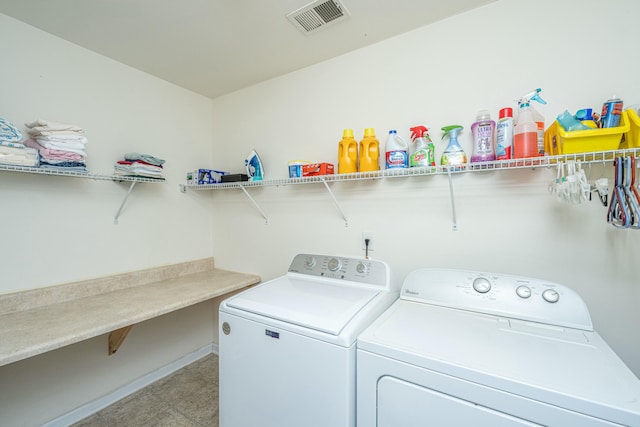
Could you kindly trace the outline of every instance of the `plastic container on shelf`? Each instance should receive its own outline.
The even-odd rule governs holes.
[[[560,155],[591,152],[609,151],[619,149],[621,144],[622,136],[630,131],[630,127],[627,112],[625,110],[621,116],[620,126],[609,128],[600,128],[585,130],[581,130],[569,132],[564,130],[557,120],[552,123],[545,133],[545,145],[551,150],[550,155]]]
[[[625,140],[623,144],[621,144],[621,148],[640,148],[640,117],[637,113],[635,109],[628,109],[623,112],[622,120],[626,119],[629,126],[629,131],[625,133]]]
[[[359,160],[358,169],[360,172],[379,171],[379,142],[375,135],[374,128],[365,128],[363,138],[359,144]]]
[[[355,139],[352,129],[344,129],[342,139],[339,143],[338,150],[338,174],[353,173],[357,172],[358,152],[358,144]]]

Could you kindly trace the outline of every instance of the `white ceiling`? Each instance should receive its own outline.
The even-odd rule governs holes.
[[[348,18],[311,34],[303,34],[286,18],[287,14],[308,4],[309,0],[12,0],[0,0],[0,12],[91,50],[203,95],[213,98],[254,84],[337,56],[491,2],[496,0],[341,0],[350,14]]]

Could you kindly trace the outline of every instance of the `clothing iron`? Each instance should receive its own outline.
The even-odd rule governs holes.
[[[262,163],[256,151],[252,150],[248,157],[245,160],[246,170],[249,177],[249,181],[262,181],[264,172]]]

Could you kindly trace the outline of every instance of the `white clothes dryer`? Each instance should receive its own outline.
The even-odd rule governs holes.
[[[393,286],[390,269],[386,263],[376,260],[321,255],[299,254],[293,260],[286,275],[264,283],[223,301],[219,311],[220,336],[219,349],[219,418],[221,427],[355,427],[356,399],[356,338],[365,328],[398,298],[398,286]]]
[[[398,300],[359,336],[357,346],[357,427],[480,426],[640,426],[640,381],[593,329],[588,309],[580,297],[569,288],[555,283],[524,277],[455,270],[421,269],[411,273],[406,277]]]

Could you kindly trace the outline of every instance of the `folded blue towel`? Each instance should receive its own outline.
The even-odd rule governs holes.
[[[134,161],[139,160],[153,165],[160,166],[165,163],[165,159],[158,158],[148,154],[143,154],[132,152],[124,155],[125,160],[130,161]]]

